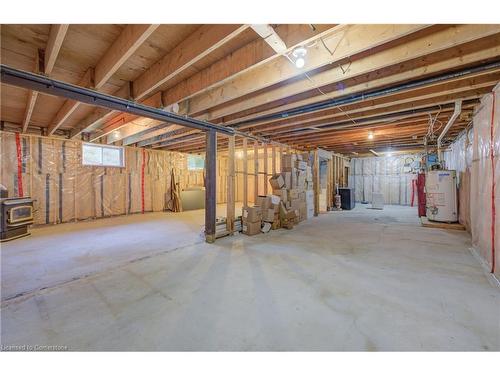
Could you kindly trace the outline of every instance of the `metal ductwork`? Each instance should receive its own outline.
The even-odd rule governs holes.
[[[454,111],[452,115],[447,123],[445,127],[442,131],[437,140],[438,161],[442,161],[441,148],[441,142],[443,138],[451,127],[460,114],[461,112],[462,102],[461,100],[457,100],[456,102],[455,100],[455,106]]]

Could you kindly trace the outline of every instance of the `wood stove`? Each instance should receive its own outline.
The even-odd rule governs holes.
[[[23,198],[0,198],[0,242],[11,240],[29,235],[28,226],[33,224],[33,199],[27,197]]]

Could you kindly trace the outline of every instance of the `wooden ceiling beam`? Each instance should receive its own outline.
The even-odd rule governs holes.
[[[60,24],[58,25],[51,25],[46,48],[44,54],[38,49],[35,59],[35,64],[34,73],[42,73],[50,76],[54,66],[65,36],[69,26],[68,24]],[[28,90],[28,99],[22,126],[22,132],[25,133],[28,129],[38,96],[38,91]]]
[[[329,99],[334,99],[360,92],[364,92],[379,88],[413,80],[426,76],[430,76],[451,69],[457,69],[500,57],[500,33],[476,42],[467,44],[469,48],[478,48],[471,50],[465,50],[463,45],[434,54],[425,56],[409,62],[391,66],[365,75],[357,76],[343,82],[340,90],[336,84],[321,87],[322,91],[326,93]],[[274,102],[229,116],[229,120],[224,122],[228,124],[248,120],[256,117],[269,115],[316,103],[326,98],[316,90],[312,90],[307,93],[308,97],[303,100],[302,95],[289,97],[285,100],[281,100]],[[266,121],[267,123],[280,121],[280,118]],[[434,57],[438,60],[428,61]],[[255,125],[262,122],[251,123]]]
[[[476,40],[500,33],[500,25],[461,25],[457,26],[451,26],[427,35],[397,45],[349,62],[344,69],[334,64],[332,68],[310,76],[310,79],[306,78],[294,81],[282,86],[276,87],[248,97],[243,100],[232,103],[209,110],[205,119],[212,121],[223,117],[290,97],[327,85],[342,83],[348,79],[378,71],[391,66],[405,63],[418,58]],[[332,95],[347,95],[342,88]],[[191,109],[193,114],[196,109],[193,105],[195,97],[190,101]],[[327,99],[318,92],[317,101]],[[215,107],[219,101],[215,101],[211,107]],[[231,121],[228,123],[234,123],[239,121]],[[229,94],[224,92],[224,97]],[[267,77],[272,81],[271,77]]]
[[[337,136],[342,129],[335,131],[332,128],[332,131],[323,134],[319,133],[310,134],[303,136],[298,135],[294,137],[290,137],[286,139],[282,139],[278,138],[273,140],[288,144],[297,144],[309,142],[317,142],[329,139],[335,139],[339,137]],[[416,123],[422,124],[422,126],[428,126],[428,118],[426,125],[424,116],[419,118],[413,118],[413,121]],[[367,134],[369,128],[358,128],[358,131],[363,134]],[[391,124],[390,122],[381,122],[377,125],[386,125]],[[394,120],[399,124],[401,122],[398,120]],[[446,118],[442,122],[446,122],[447,118]],[[408,123],[409,126],[412,123]]]
[[[165,103],[170,104],[181,102],[195,95],[203,94],[209,90],[230,80],[259,66],[269,62],[279,56],[276,52],[269,47],[265,41],[260,38],[247,44],[220,60],[183,81],[168,89],[163,94],[163,99]],[[290,24],[290,25],[278,25],[275,30],[280,37],[290,50],[299,45],[311,43],[320,38],[331,33],[341,27],[337,25],[316,25],[313,30],[310,25]]]
[[[298,133],[282,136],[270,137],[274,140],[287,143],[297,140],[304,141],[313,138],[322,138],[333,132],[348,129],[366,129],[366,125],[381,124],[385,124],[402,120],[424,118],[433,113],[439,113],[442,115],[453,112],[453,108],[448,108],[440,111],[438,110],[430,110],[427,112],[422,112],[410,114],[392,113],[388,114],[382,118],[368,119],[368,121],[361,123],[344,126],[336,126],[332,123],[332,127],[319,130]],[[471,111],[473,107],[472,103],[471,105],[464,105],[463,109],[464,113],[466,110]]]
[[[118,130],[125,126],[131,122],[139,118],[139,116],[127,113],[122,113],[118,116],[111,116],[101,127],[101,129],[91,135],[90,140],[94,141],[100,138],[108,135],[114,131]],[[141,104],[157,108],[162,107],[161,94],[162,93],[158,92],[157,93],[139,102],[142,103]]]
[[[31,120],[31,116],[32,116],[38,95],[38,91],[30,90],[28,92],[28,98],[25,113],[23,118],[22,127],[22,131],[24,134],[27,130]],[[38,50],[36,54],[34,66],[34,73],[39,74],[37,73],[43,72],[44,66],[44,58],[42,50]]]
[[[111,77],[135,52],[151,35],[159,26],[158,24],[130,24],[125,27],[116,40],[101,59],[95,68],[95,89],[99,90]]]
[[[238,127],[239,130],[244,130],[250,128],[259,128],[261,124],[266,126],[266,128],[271,129],[275,126],[277,127],[286,124],[290,125],[302,123],[312,119],[318,120],[323,117],[327,118],[329,114],[334,114],[342,111],[335,106],[331,108],[315,111],[300,115],[291,116],[283,119],[273,119],[265,121],[261,121]],[[438,82],[416,88],[411,88],[395,93],[391,93],[369,100],[363,100],[346,105],[340,106],[343,112],[348,112],[352,106],[361,105],[365,103],[377,103],[393,96],[407,95],[409,93],[427,90],[445,85],[453,85],[453,82],[458,82],[478,76],[483,76],[496,71],[494,69],[489,71],[481,72],[465,76],[453,78],[442,82]],[[375,88],[370,85],[378,80],[352,86],[347,91],[342,93],[342,96],[368,91]],[[397,84],[404,78],[404,81],[415,80],[419,75],[401,77],[398,73],[395,78],[389,77],[391,80],[384,79],[384,86],[387,87],[386,83]],[[425,74],[426,70],[423,66],[419,74]],[[500,44],[496,49],[500,57]],[[500,41],[500,33],[499,35],[499,43]]]
[[[306,70],[299,70],[285,57],[274,60],[266,64],[261,64],[252,69],[210,89],[189,99],[186,107],[189,108],[188,113],[195,116],[202,110],[250,93],[302,74],[306,71],[312,70],[337,61],[341,61],[354,54],[359,53],[395,40],[427,27],[426,25],[344,25],[335,27],[328,35],[322,37],[323,42],[330,48],[324,48],[323,43],[319,43],[308,51],[308,64]],[[334,50],[334,57],[329,53]]]
[[[225,44],[239,35],[249,27],[249,25],[236,25],[225,24],[221,25],[203,25],[182,42],[169,53],[143,73],[139,78],[134,81],[133,90],[135,100],[142,99],[166,82],[181,72],[207,56],[218,48]]]
[[[160,25],[139,25],[133,24],[126,26],[115,41],[96,65],[95,68],[88,69],[84,77],[77,85],[97,90],[101,89],[108,80],[156,29]],[[68,118],[74,113],[81,103],[69,100],[67,100],[57,114],[48,129],[48,135],[52,135],[57,129],[61,127]],[[87,74],[92,75],[89,81]]]
[[[319,127],[332,124],[339,121],[347,121],[353,118],[361,119],[365,117],[389,112],[423,108],[432,105],[443,105],[452,103],[457,99],[467,100],[477,98],[488,92],[500,79],[500,72],[497,79],[481,82],[475,84],[465,85],[446,91],[438,91],[424,95],[407,98],[393,101],[389,100],[376,104],[367,103],[366,105],[343,109],[334,115],[326,116],[322,116],[316,119],[305,122],[279,126],[273,125],[269,127],[260,127],[256,129],[252,129],[252,133],[264,136],[282,134],[304,129]]]
[[[353,120],[359,121],[369,116],[394,115],[388,118],[377,118],[371,121],[344,126],[349,129],[355,127],[358,129],[362,127],[363,131],[373,125],[387,124],[388,121],[408,122],[415,121],[414,118],[423,118],[427,119],[427,113],[420,113],[401,115],[397,113],[403,111],[410,109],[417,109],[428,108],[431,103],[433,107],[446,103],[434,102],[431,100],[424,105],[409,107],[395,106],[376,111],[361,112],[361,117],[352,117]],[[338,127],[336,128],[327,128],[320,130],[312,130],[299,133],[283,134],[277,132],[266,134],[269,139],[276,140],[286,143],[297,140],[296,144],[306,140],[310,137],[314,138],[319,137],[325,137],[332,132],[337,132],[342,129]],[[157,143],[162,141],[168,142],[169,135],[165,135],[139,145],[145,145]],[[193,138],[197,131],[188,131],[176,136],[183,137],[191,134],[192,138],[187,138],[186,141]],[[444,117],[454,109],[450,104],[450,108],[443,108],[440,117]],[[473,105],[463,105],[464,112],[471,109]],[[350,118],[344,117],[339,122],[346,122]],[[439,112],[438,110],[429,111],[429,113]],[[333,127],[336,123],[327,123]],[[449,102],[452,103],[455,98],[451,98]],[[157,145],[154,147],[161,147],[161,145]],[[474,98],[478,98],[477,94]]]
[[[68,29],[70,24],[55,24],[51,26],[46,48],[45,51],[45,62],[44,73],[49,76],[51,74],[58,56]]]
[[[161,92],[150,95],[159,87],[175,76],[189,68],[194,64],[202,59],[218,48],[239,35],[248,28],[248,25],[204,25],[199,28],[163,57],[149,68],[131,84],[132,88],[131,97],[142,104],[153,105],[157,107],[165,107],[166,105]],[[137,118],[117,113],[110,115],[111,111],[106,112],[108,123],[121,123],[123,126]],[[85,119],[79,129],[79,134],[88,128],[93,127],[102,123],[104,119],[91,114],[89,120]],[[110,133],[108,131],[98,133],[94,140]],[[156,104],[150,103],[153,96]]]
[[[197,95],[189,100],[189,114],[195,116],[200,115],[205,111],[211,108],[293,78],[302,74],[322,67],[326,65],[340,62],[355,54],[360,53],[408,35],[426,27],[425,25],[343,25],[334,32],[322,38],[323,43],[318,43],[308,49],[306,66],[302,69],[298,69],[285,57],[278,58],[269,63],[257,67],[248,72],[210,90],[202,95]],[[207,119],[216,118],[210,114]],[[329,48],[324,47],[324,43]]]
[[[275,51],[266,44],[262,39],[258,39],[249,43],[206,68],[193,75],[187,79],[166,90],[162,94],[162,101],[165,106],[179,103],[181,113],[188,113],[189,98],[196,94],[200,94],[235,77],[269,61],[278,57]],[[316,25],[313,30],[310,25],[293,25],[279,25],[275,30],[280,37],[290,50],[298,45],[309,43],[321,37],[330,34],[338,25]],[[155,136],[162,132],[155,132]],[[165,132],[169,132],[166,128]]]
[[[117,111],[111,111],[105,108],[95,108],[90,115],[89,115],[84,119],[76,126],[70,130],[70,138],[74,139],[78,136],[85,131],[93,131],[99,126],[103,124],[110,124],[115,117],[120,113]],[[117,97],[129,100],[132,100],[131,86],[131,82],[128,82],[112,94]],[[129,114],[121,114],[124,116],[132,116]]]
[[[388,128],[381,131],[373,132],[374,136],[371,140],[367,138],[366,134],[359,134],[348,136],[341,136],[321,138],[311,140],[308,142],[319,144],[350,144],[350,143],[374,145],[389,138],[394,137],[398,139],[401,138],[416,136],[424,136],[428,131],[428,124],[420,124],[404,127],[406,128]]]
[[[459,52],[452,53],[453,59],[441,61],[437,63],[425,66],[425,65],[407,72],[400,73],[377,80],[377,79],[356,85],[338,94],[347,95],[363,89],[368,90],[374,88],[370,85],[373,83],[377,86],[384,86],[390,83],[396,83],[402,80],[408,80],[415,79],[424,74],[434,73],[450,67],[460,63],[468,64],[485,60],[487,61],[493,57],[498,57],[500,54],[500,44],[491,47],[492,41],[500,41],[500,34],[496,34],[495,36],[481,42],[484,49],[463,55]],[[253,127],[260,128],[262,124],[266,125],[264,131],[274,131],[276,135],[280,131],[278,126],[273,127],[273,122],[277,125],[285,124],[289,122],[293,124],[295,122],[299,124],[304,123],[304,119],[310,118],[316,116],[319,112],[315,112],[307,115],[291,117],[291,119],[270,121],[271,125],[261,122],[256,125],[251,124],[247,126],[241,127],[238,129],[245,130]],[[350,115],[349,106],[344,106],[343,111]],[[315,122],[309,125],[325,124],[314,119]],[[334,108],[328,111],[335,111]]]

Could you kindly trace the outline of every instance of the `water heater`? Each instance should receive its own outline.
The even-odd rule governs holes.
[[[426,195],[426,215],[429,220],[444,222],[456,222],[458,219],[457,200],[456,177],[456,171],[452,170],[433,170],[426,173],[426,181],[425,185]]]

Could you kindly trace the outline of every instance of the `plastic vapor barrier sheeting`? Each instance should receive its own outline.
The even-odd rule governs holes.
[[[410,205],[413,193],[416,205],[416,192],[412,188],[412,180],[416,179],[416,174],[410,173],[404,173],[404,166],[420,159],[420,156],[415,154],[409,154],[390,157],[378,157],[356,158],[351,159],[351,174],[349,177],[349,185],[355,188],[355,198],[356,202],[372,202],[372,193],[383,193],[385,204],[404,205]]]
[[[470,212],[472,242],[477,251],[489,266],[493,268],[493,262],[496,262],[496,276],[500,275],[498,270],[500,243],[500,196],[498,187],[500,183],[500,165],[499,161],[500,149],[500,123],[499,119],[500,109],[500,91],[498,85],[494,93],[486,95],[481,101],[480,107],[473,119],[473,127],[474,137],[472,145],[471,189],[470,194],[471,207]],[[495,106],[493,111],[493,101],[495,101]],[[492,214],[495,209],[496,215]],[[493,199],[493,188],[495,198]]]
[[[17,142],[15,133],[0,132],[1,182],[8,190],[10,197],[20,196],[20,182],[25,197],[29,196],[34,199],[34,224],[49,224],[135,213],[169,210],[171,202],[170,179],[173,170],[181,189],[194,186],[203,186],[203,171],[187,171],[187,155],[175,152],[124,147],[125,167],[105,167],[87,166],[82,164],[82,142],[78,141],[21,134]]]
[[[499,266],[500,260],[500,194],[499,190],[500,180],[500,165],[499,161],[500,149],[500,89],[498,85],[493,92],[484,96],[473,118],[473,127],[459,137],[443,155],[448,168],[457,170],[459,178],[459,220],[471,233],[473,246],[489,270],[494,272],[496,276],[500,276]]]

